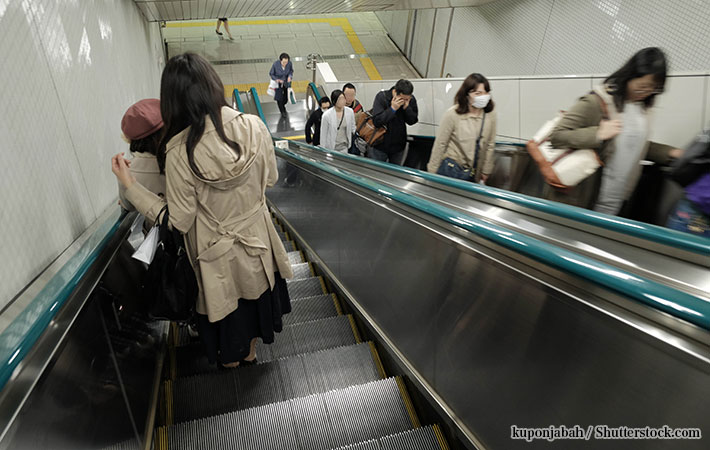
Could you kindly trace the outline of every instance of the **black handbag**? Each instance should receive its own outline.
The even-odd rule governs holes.
[[[459,164],[451,158],[444,158],[437,170],[437,174],[466,181],[475,181],[475,177],[479,158],[480,144],[485,123],[485,112],[482,119],[482,124],[475,145],[475,152],[474,156],[473,167]]]
[[[187,322],[193,317],[198,291],[198,286],[196,277],[185,248],[184,240],[182,234],[177,230],[168,226],[169,214],[166,205],[159,215],[155,225],[158,229],[158,244],[152,261],[147,270],[141,290],[143,299],[148,305],[149,314],[154,318],[179,322]]]
[[[691,184],[701,176],[707,173],[710,168],[710,130],[704,130],[685,151],[682,157],[673,163],[670,177],[682,186],[685,187]]]

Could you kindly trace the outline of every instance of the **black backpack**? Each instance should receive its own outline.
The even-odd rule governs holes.
[[[149,306],[149,314],[154,318],[182,322],[187,322],[193,317],[198,291],[198,286],[195,274],[186,251],[183,236],[179,231],[168,226],[169,214],[166,205],[159,215],[155,225],[158,229],[158,238],[159,242],[152,261],[147,270],[141,290],[143,299]]]
[[[686,150],[681,158],[680,158],[672,164],[671,178],[682,186],[685,187],[691,184],[701,176],[710,171],[710,130],[704,130]]]

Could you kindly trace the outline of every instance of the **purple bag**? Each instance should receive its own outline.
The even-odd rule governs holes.
[[[706,214],[710,215],[710,173],[706,173],[691,184],[686,187],[686,195],[688,199]]]

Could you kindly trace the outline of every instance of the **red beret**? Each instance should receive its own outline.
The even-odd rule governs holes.
[[[160,111],[160,100],[156,99],[144,99],[130,106],[124,115],[121,124],[121,128],[124,135],[130,140],[136,140],[141,139],[150,135],[163,127],[163,122]]]

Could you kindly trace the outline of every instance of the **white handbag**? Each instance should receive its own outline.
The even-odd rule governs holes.
[[[549,141],[550,135],[564,116],[564,112],[560,112],[555,118],[546,122],[526,145],[526,149],[532,158],[537,164],[545,181],[552,186],[558,188],[567,188],[575,186],[598,170],[603,164],[596,151],[589,149],[554,148]],[[608,119],[608,110],[605,101],[596,94],[602,106],[603,119]]]
[[[268,85],[267,91],[267,95],[274,97],[276,88],[279,86],[278,82],[275,80],[270,80],[269,87]]]

